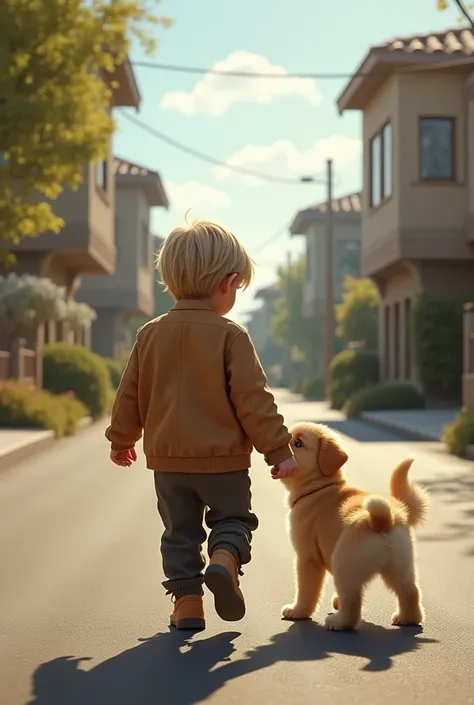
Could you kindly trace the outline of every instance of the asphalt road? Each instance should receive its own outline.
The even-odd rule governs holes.
[[[248,604],[246,619],[237,624],[222,623],[213,612],[211,600],[206,596],[208,629],[192,637],[168,630],[169,598],[163,595],[159,543],[161,527],[156,513],[152,476],[141,460],[130,470],[112,467],[102,429],[95,427],[0,475],[0,705],[192,705],[199,703],[260,705],[314,703],[318,705],[427,703],[431,705],[474,703],[474,464],[447,456],[437,444],[413,443],[358,422],[347,422],[315,403],[295,403],[289,395],[280,395],[282,411],[289,422],[300,419],[327,421],[345,435],[351,459],[348,471],[354,484],[379,491],[387,488],[390,471],[399,458],[415,456],[413,475],[430,489],[432,500],[428,523],[419,535],[418,554],[427,618],[424,630],[390,627],[393,598],[378,581],[368,591],[362,628],[355,634],[328,633],[315,622],[291,624],[280,620],[280,607],[293,597],[292,553],[286,538],[283,488],[271,479],[263,461],[256,456],[253,469],[254,507],[262,520],[254,542],[254,558],[242,581]],[[327,613],[332,588],[328,583],[319,619]]]

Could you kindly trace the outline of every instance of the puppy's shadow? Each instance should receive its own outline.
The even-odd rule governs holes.
[[[294,662],[301,661],[316,661],[342,655],[363,658],[366,662],[361,670],[376,672],[384,671],[390,669],[396,656],[418,650],[425,644],[435,644],[437,640],[421,636],[423,628],[419,627],[396,629],[389,629],[367,622],[363,623],[358,631],[350,632],[330,632],[312,620],[292,623],[288,630],[273,636],[269,643],[246,652],[244,659],[232,661],[229,665],[222,666],[217,670],[226,673],[226,680],[255,671],[264,669],[280,661]]]
[[[417,629],[388,629],[365,623],[357,633],[331,633],[310,621],[296,623],[271,638],[270,642],[247,651],[239,658],[230,659],[236,648],[233,642],[240,633],[228,632],[208,638],[186,636],[179,632],[170,632],[142,640],[138,645],[91,667],[90,658],[61,657],[39,666],[33,677],[33,694],[28,705],[192,705],[204,701],[230,681],[252,673],[261,671],[279,662],[311,662],[343,655],[366,659],[362,670],[375,672],[389,670],[396,656],[418,650],[423,644],[436,643],[433,639],[421,638]],[[85,664],[86,670],[81,669],[81,663]]]

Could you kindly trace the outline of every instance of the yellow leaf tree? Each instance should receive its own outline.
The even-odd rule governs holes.
[[[378,313],[380,300],[377,288],[369,278],[356,278],[348,276],[345,280],[341,303],[336,306],[335,310],[337,326],[336,332],[344,345],[354,341],[364,342],[369,349],[378,349]]]
[[[474,28],[474,21],[472,17],[471,11],[474,9],[474,5],[466,3],[461,0],[436,0],[436,5],[438,10],[442,11],[453,8],[457,8],[461,14],[458,18],[458,23],[463,24],[467,21]]]
[[[16,243],[24,236],[34,236],[47,231],[58,232],[64,223],[54,213],[54,201],[67,185],[76,189],[82,181],[84,163],[105,158],[109,139],[114,130],[114,121],[110,113],[111,90],[100,76],[114,71],[126,58],[132,41],[138,41],[149,53],[155,48],[151,24],[170,25],[170,20],[151,13],[143,0],[0,0],[1,33],[0,31],[0,249],[6,252],[8,243]]]

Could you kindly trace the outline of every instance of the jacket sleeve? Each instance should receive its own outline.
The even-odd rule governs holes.
[[[275,465],[293,456],[290,445],[291,435],[284,423],[283,418],[279,413],[273,396],[267,386],[267,380],[251,340],[246,331],[241,331],[232,343],[227,355],[226,369],[230,390],[230,398],[240,423],[257,451],[264,455],[266,462],[270,465]]]
[[[112,450],[126,450],[134,447],[137,441],[141,438],[143,429],[139,411],[138,400],[139,367],[138,360],[138,346],[137,341],[133,348],[116,394],[111,417],[111,422],[105,432],[105,436],[111,443]]]

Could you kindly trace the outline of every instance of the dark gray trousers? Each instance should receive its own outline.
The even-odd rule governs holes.
[[[201,549],[207,537],[203,524],[204,520],[210,532],[208,539],[208,553],[210,557],[218,544],[228,544],[237,550],[242,566],[250,561],[252,532],[258,528],[258,520],[251,510],[251,496],[249,471],[244,470],[224,473],[174,473],[166,471],[154,471],[155,485],[158,502],[158,510],[164,525],[161,547],[164,573],[167,579],[162,585],[169,591],[202,586],[205,560]]]

